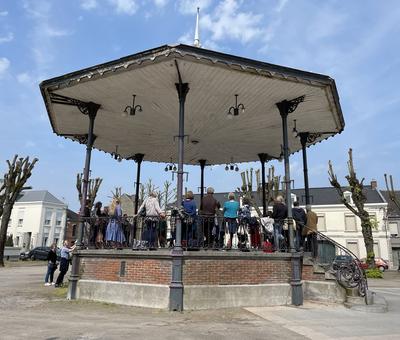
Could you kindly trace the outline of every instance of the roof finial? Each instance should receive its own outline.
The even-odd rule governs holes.
[[[197,47],[201,47],[199,35],[199,7],[197,7],[197,12],[196,25],[195,29],[194,46]]]

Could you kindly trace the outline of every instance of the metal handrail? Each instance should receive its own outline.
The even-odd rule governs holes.
[[[353,252],[344,246],[322,233],[316,230],[310,228],[305,225],[303,227],[311,231],[316,233],[320,238],[328,241],[332,243],[333,245],[352,258],[352,261],[349,263],[343,263],[336,269],[332,267],[331,269],[335,272],[335,276],[338,283],[345,288],[358,288],[359,293],[361,297],[366,297],[368,289],[368,284],[366,275],[364,269],[360,266],[361,261]]]

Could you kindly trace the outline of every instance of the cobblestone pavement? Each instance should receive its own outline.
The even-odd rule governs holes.
[[[0,316],[1,339],[45,339],[49,340],[66,339],[115,339],[140,337],[140,339],[270,339],[399,339],[400,329],[398,321],[400,314],[400,273],[385,273],[385,280],[371,282],[372,289],[383,295],[389,301],[389,313],[377,314],[352,311],[338,305],[308,303],[298,308],[288,306],[240,309],[230,309],[176,313],[165,311],[114,305],[102,303],[78,301],[69,301],[65,300],[66,290],[43,286],[43,282],[46,266],[19,266],[0,269]]]

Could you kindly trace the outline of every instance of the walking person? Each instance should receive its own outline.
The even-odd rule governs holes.
[[[239,202],[235,201],[235,196],[233,192],[230,192],[228,196],[229,201],[225,202],[223,207],[224,215],[225,220],[228,226],[228,229],[230,237],[228,245],[228,248],[231,248],[232,246],[233,235],[237,233],[238,225],[237,221],[239,208],[240,208]]]
[[[318,217],[316,213],[311,210],[311,206],[307,204],[306,208],[307,212],[307,222],[306,226],[307,226],[306,230],[307,242],[307,247],[306,249],[312,253],[312,257],[315,259],[318,255],[318,248],[317,229]]]
[[[56,284],[53,281],[54,273],[57,268],[57,247],[55,242],[51,246],[49,253],[48,251],[47,259],[48,263],[47,270],[45,277],[45,284],[43,285],[48,286]]]
[[[280,251],[281,241],[282,240],[284,239],[283,234],[283,227],[284,221],[287,217],[287,208],[285,204],[283,202],[283,198],[281,195],[277,196],[273,205],[272,217],[274,220],[274,242],[275,250],[276,252]]]
[[[69,247],[69,243],[68,240],[65,240],[61,249],[60,260],[60,272],[57,278],[56,282],[55,287],[62,287],[63,285],[63,280],[65,275],[68,271],[69,266],[69,262],[70,252],[71,252],[75,249],[76,245],[74,245],[71,247]]]
[[[294,221],[296,222],[296,228],[295,232],[296,238],[295,237],[296,244],[295,244],[297,252],[303,250],[304,245],[303,244],[303,229],[305,228],[307,221],[307,217],[305,212],[303,208],[300,208],[299,203],[298,201],[295,201],[293,205],[294,205],[292,212]]]

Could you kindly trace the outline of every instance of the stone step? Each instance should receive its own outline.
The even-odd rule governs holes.
[[[366,304],[365,299],[364,297],[356,296],[346,296],[346,303],[353,304]]]
[[[328,271],[326,271],[325,274],[325,280],[336,280],[336,276],[334,272]]]
[[[346,295],[348,296],[357,297],[359,296],[359,292],[358,287],[354,288],[346,288]]]

